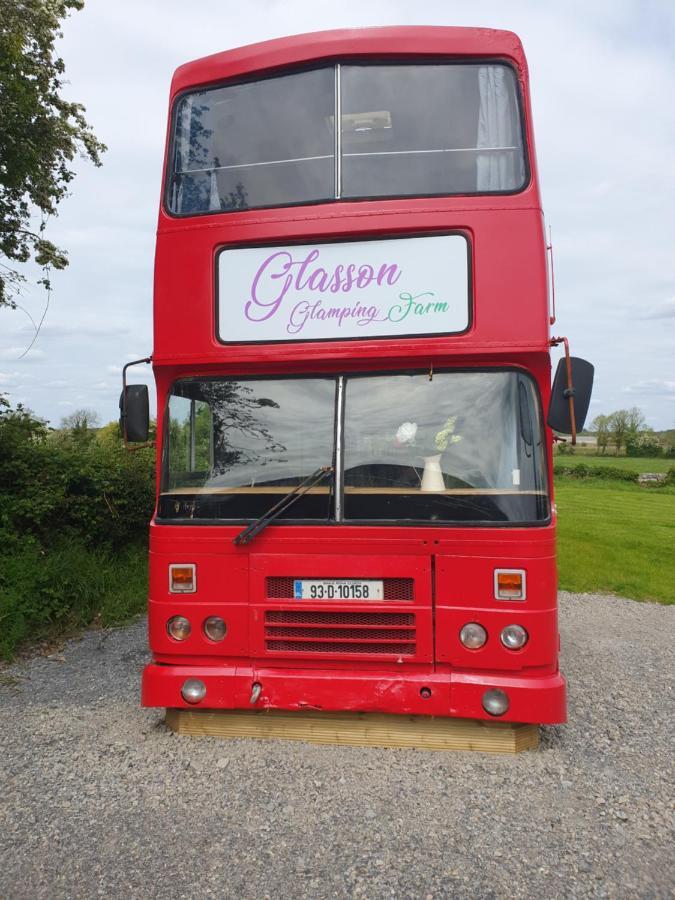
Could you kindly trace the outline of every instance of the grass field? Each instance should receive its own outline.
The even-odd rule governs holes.
[[[592,479],[583,482],[563,477],[556,479],[556,500],[558,508],[558,552],[560,589],[586,592],[605,591],[636,599],[653,600],[670,604],[675,602],[675,488],[644,488],[633,484]]]
[[[554,454],[554,463],[565,466],[584,465],[602,468],[615,467],[638,473],[653,472],[666,472],[671,468],[675,468],[675,459],[663,457],[649,458],[638,458],[608,455],[609,456]]]

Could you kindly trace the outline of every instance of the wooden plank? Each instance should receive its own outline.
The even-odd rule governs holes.
[[[292,740],[323,744],[444,751],[475,751],[501,753],[516,753],[538,748],[539,730],[536,725],[403,715],[390,715],[369,713],[263,710],[214,710],[166,709],[166,725],[177,734],[197,736],[213,736],[227,739],[248,738]]]

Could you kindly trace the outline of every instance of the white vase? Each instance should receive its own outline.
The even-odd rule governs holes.
[[[440,462],[442,453],[433,456],[423,457],[424,465],[420,489],[424,492],[438,492],[446,490]]]

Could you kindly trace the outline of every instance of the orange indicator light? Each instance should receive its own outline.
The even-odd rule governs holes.
[[[173,564],[169,566],[169,588],[171,593],[191,593],[196,591],[196,566],[193,564]]]
[[[524,570],[498,570],[495,570],[494,582],[495,592],[495,599],[508,600],[521,600],[526,598],[526,582]]]

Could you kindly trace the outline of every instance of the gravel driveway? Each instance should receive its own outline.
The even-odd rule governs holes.
[[[146,655],[144,624],[106,632],[90,632],[53,658],[37,658],[0,671],[0,894],[3,898],[118,897],[199,898],[396,897],[443,898],[669,897],[673,895],[672,790],[669,701],[675,609],[603,596],[564,594],[560,597],[563,662],[570,686],[570,726],[545,729],[540,751],[514,756],[327,747],[286,742],[224,741],[173,736],[163,727],[161,711],[138,709],[138,677]]]

